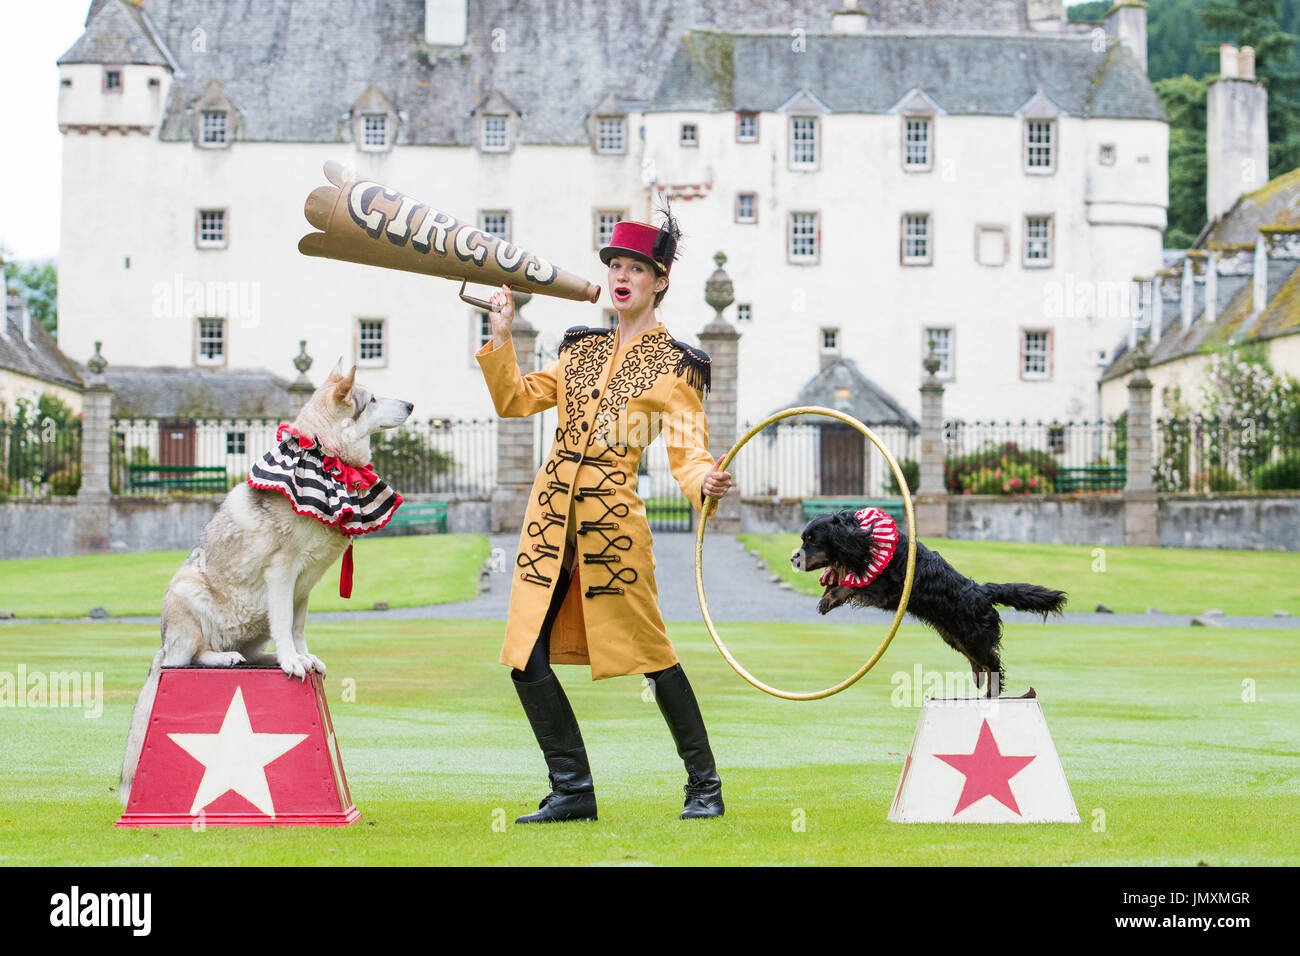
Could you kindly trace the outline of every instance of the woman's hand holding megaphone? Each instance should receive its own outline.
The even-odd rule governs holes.
[[[488,313],[493,345],[494,349],[504,346],[511,338],[511,328],[514,316],[514,305],[513,298],[509,285],[503,284],[498,291],[494,292],[490,300],[495,310]]]

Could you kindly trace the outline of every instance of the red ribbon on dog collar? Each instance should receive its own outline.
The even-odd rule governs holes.
[[[343,555],[340,577],[339,593],[341,598],[350,599],[352,590],[353,572],[353,543],[350,539],[348,546]]]
[[[277,429],[275,442],[279,443],[285,440],[284,436],[286,433],[297,438],[299,447],[303,449],[308,449],[314,447],[316,443],[314,439],[302,433],[287,423],[281,423]]]
[[[367,489],[373,486],[379,479],[373,468],[373,464],[366,464],[361,469],[347,464],[335,456],[326,456],[321,460],[324,469],[345,483],[348,488],[358,488]]]
[[[819,583],[825,587],[840,585],[855,587],[865,587],[871,584],[892,559],[899,540],[898,529],[892,517],[878,508],[870,507],[856,512],[855,516],[861,528],[871,536],[873,544],[872,557],[865,576],[846,571],[841,579],[836,567],[828,567],[819,578]]]

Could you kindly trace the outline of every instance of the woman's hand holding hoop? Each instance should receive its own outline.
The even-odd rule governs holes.
[[[713,470],[705,478],[702,486],[703,494],[711,498],[720,499],[724,497],[732,487],[733,476],[730,472],[720,471],[719,467],[725,455],[717,460]]]

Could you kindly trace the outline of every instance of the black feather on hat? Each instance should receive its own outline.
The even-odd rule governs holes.
[[[678,243],[682,234],[679,224],[672,214],[669,200],[660,193],[664,204],[662,209],[658,210],[663,219],[654,243],[653,257],[656,263],[662,264],[665,273],[671,268],[671,263],[678,258]]]

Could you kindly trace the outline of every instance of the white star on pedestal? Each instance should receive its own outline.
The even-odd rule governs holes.
[[[275,812],[265,773],[265,766],[290,750],[306,738],[307,734],[279,733],[256,733],[252,731],[241,688],[237,687],[219,730],[216,734],[178,733],[167,734],[170,739],[204,766],[204,774],[197,791],[190,813],[194,814],[228,791],[233,790],[267,815],[274,817]]]

